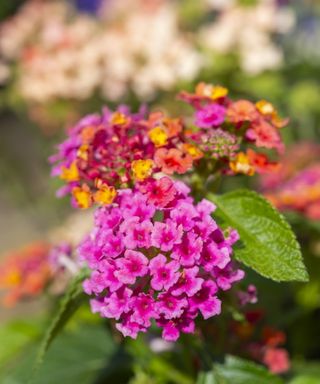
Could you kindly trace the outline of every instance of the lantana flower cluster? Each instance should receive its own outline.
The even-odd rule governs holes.
[[[231,323],[230,330],[231,338],[235,343],[236,351],[232,349],[231,353],[239,353],[244,355],[264,364],[268,367],[269,371],[275,374],[282,374],[288,371],[291,365],[289,354],[285,347],[286,340],[286,336],[284,332],[277,329],[261,323],[264,316],[262,309],[257,309],[245,312],[245,321],[234,321]]]
[[[254,104],[247,100],[233,101],[228,95],[228,90],[223,87],[200,83],[193,94],[181,92],[179,97],[194,107],[194,120],[192,124],[187,124],[187,119],[169,117],[163,112],[148,113],[142,108],[139,113],[133,114],[124,106],[113,112],[105,108],[101,115],[88,115],[70,129],[68,139],[59,146],[58,154],[51,157],[51,162],[56,164],[52,173],[59,176],[68,184],[58,193],[63,194],[72,193],[74,205],[83,208],[88,208],[95,202],[103,205],[112,203],[119,188],[131,187],[136,184],[142,184],[159,172],[169,175],[182,175],[193,168],[205,179],[214,173],[243,174],[252,175],[256,172],[261,173],[273,171],[278,167],[278,163],[270,161],[265,153],[258,153],[255,149],[272,150],[276,153],[282,153],[283,147],[280,130],[288,121],[281,119],[272,104],[263,100]]]
[[[296,145],[289,149],[282,159],[282,166],[278,171],[271,175],[265,175],[261,180],[262,189],[266,197],[279,209],[283,211],[295,211],[301,213],[310,219],[315,220],[320,220],[320,146],[317,144],[305,142]]]
[[[238,239],[237,231],[231,229],[225,234],[211,216],[216,206],[205,199],[196,204],[190,196],[188,187],[180,181],[174,182],[167,177],[151,181],[142,188],[126,189],[119,192],[112,205],[99,208],[95,214],[95,225],[90,235],[84,240],[79,248],[80,259],[87,263],[91,271],[91,276],[84,283],[84,289],[87,294],[96,296],[91,301],[92,310],[102,316],[116,321],[116,328],[126,336],[136,338],[139,332],[146,332],[154,321],[162,330],[162,337],[171,342],[179,338],[180,333],[193,333],[195,329],[195,320],[201,314],[204,320],[221,313],[221,299],[218,298],[219,292],[229,290],[233,284],[243,278],[244,272],[238,269],[232,260],[232,246]]]
[[[73,197],[74,204],[82,208],[88,208],[94,202],[104,205],[112,203],[115,197],[117,188],[131,187],[136,182],[141,182],[149,178],[154,172],[159,171],[169,174],[176,173],[180,174],[184,173],[192,167],[193,158],[183,149],[183,138],[181,134],[183,127],[181,120],[168,118],[161,113],[150,113],[147,119],[142,109],[138,114],[133,114],[125,107],[120,107],[115,113],[105,108],[102,115],[88,115],[69,131],[69,137],[64,143],[60,144],[58,154],[51,157],[51,162],[59,162],[53,169],[53,175],[58,175],[68,183],[59,193],[63,194],[71,192]]]
[[[179,97],[190,104],[194,109],[194,124],[196,128],[188,135],[195,147],[199,147],[207,161],[215,160],[213,164],[214,168],[218,166],[230,174],[241,173],[252,176],[255,172],[262,173],[273,171],[278,168],[278,163],[270,161],[265,153],[258,153],[255,149],[272,150],[277,154],[281,154],[285,148],[281,138],[280,129],[288,123],[288,119],[281,119],[276,109],[270,102],[263,100],[253,103],[248,100],[242,99],[234,101],[228,95],[228,88],[203,83],[199,83],[196,88],[195,93],[181,92]]]
[[[52,271],[50,267],[48,255],[50,251],[50,244],[43,242],[35,242],[27,246],[4,255],[4,258],[0,266],[0,290],[4,292],[2,299],[3,304],[7,306],[11,306],[22,299],[33,297],[37,296],[42,293],[52,276]]]

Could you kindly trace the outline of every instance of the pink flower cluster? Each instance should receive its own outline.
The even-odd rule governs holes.
[[[138,189],[129,190],[120,190],[112,205],[99,208],[96,212],[94,229],[79,247],[80,258],[86,262],[91,270],[91,276],[84,283],[84,289],[87,294],[96,296],[91,301],[92,310],[104,317],[116,320],[116,328],[126,336],[136,338],[139,332],[146,332],[153,320],[162,330],[162,337],[169,341],[177,340],[181,332],[193,333],[195,329],[195,320],[200,313],[206,319],[221,313],[221,301],[217,296],[220,290],[224,291],[230,289],[233,284],[243,278],[244,272],[236,268],[231,259],[233,244],[239,239],[236,230],[229,230],[226,236],[211,216],[216,206],[207,200],[202,200],[197,205],[189,195],[189,188],[181,182],[174,182],[166,176],[158,180],[153,180]]]

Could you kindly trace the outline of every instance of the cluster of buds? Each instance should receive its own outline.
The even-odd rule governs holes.
[[[205,169],[204,179],[214,172],[252,175],[256,172],[261,173],[273,171],[279,166],[276,162],[270,162],[266,154],[256,152],[255,148],[282,152],[283,146],[279,130],[287,121],[281,120],[271,103],[262,100],[254,104],[247,100],[233,101],[228,95],[228,90],[223,87],[200,83],[193,94],[182,92],[178,96],[193,106],[195,112],[193,124],[188,125],[182,117],[174,118],[166,116],[163,112],[148,113],[142,108],[139,113],[133,114],[125,107],[120,107],[115,113],[106,108],[101,115],[90,115],[85,117],[69,131],[69,138],[59,146],[58,154],[52,157],[51,161],[58,164],[53,169],[53,175],[59,175],[67,184],[59,194],[72,193],[74,205],[83,208],[88,208],[95,202],[103,205],[112,203],[119,188],[133,187],[136,183],[143,184],[158,173],[169,175],[182,175],[194,168],[195,172]]]

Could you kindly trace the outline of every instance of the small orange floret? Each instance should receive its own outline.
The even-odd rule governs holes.
[[[233,103],[228,107],[227,112],[227,116],[228,118],[231,122],[236,124],[255,120],[258,116],[258,112],[254,104],[247,100],[240,100]]]
[[[114,112],[111,117],[111,123],[117,125],[124,125],[128,123],[128,119],[126,115],[122,113],[117,111],[118,112]]]
[[[85,209],[89,208],[92,204],[92,196],[89,187],[85,184],[80,187],[74,187],[72,190],[72,194],[79,208]]]
[[[184,144],[183,145],[183,150],[187,153],[195,160],[197,160],[203,157],[203,153],[199,148],[192,144],[186,143]]]
[[[255,171],[254,167],[250,164],[250,162],[249,158],[245,153],[241,152],[239,152],[236,157],[235,160],[230,161],[229,165],[232,171],[237,174],[244,174],[250,176],[254,175]]]
[[[156,147],[160,147],[166,145],[168,141],[168,136],[165,129],[159,126],[157,126],[149,131],[148,134],[149,137]]]
[[[107,205],[112,204],[117,194],[116,190],[113,186],[109,186],[105,184],[103,184],[99,189],[99,190],[95,192],[94,197],[94,201],[102,205]]]
[[[76,161],[73,161],[70,166],[69,168],[62,166],[61,171],[60,178],[66,181],[70,182],[79,180],[79,174],[78,169],[76,163]]]

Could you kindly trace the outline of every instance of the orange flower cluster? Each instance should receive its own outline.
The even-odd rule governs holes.
[[[254,104],[246,100],[233,101],[228,95],[228,90],[223,87],[200,83],[193,94],[181,92],[179,97],[194,107],[194,124],[188,124],[182,117],[172,118],[161,112],[147,113],[142,109],[134,115],[126,106],[119,107],[115,112],[105,108],[101,115],[89,115],[80,120],[69,132],[69,136],[59,147],[58,153],[50,159],[55,165],[52,173],[66,182],[66,186],[60,191],[60,195],[71,193],[73,205],[82,208],[89,208],[94,202],[103,205],[112,203],[119,188],[130,188],[136,183],[146,183],[158,173],[169,175],[181,175],[193,169],[205,180],[213,171],[231,175],[242,174],[252,176],[255,172],[262,173],[273,171],[278,168],[278,163],[271,162],[265,153],[257,152],[257,149],[274,150],[279,153],[284,149],[279,131],[288,121],[280,119],[276,110],[269,102],[261,101]]]
[[[254,311],[248,311],[246,314],[246,322],[233,322],[231,328],[231,332],[239,338],[241,342],[241,352],[243,355],[243,352],[251,358],[266,365],[270,371],[275,374],[281,374],[287,372],[290,368],[290,358],[287,350],[283,347],[286,342],[286,336],[284,332],[269,326],[258,326],[263,316],[263,312],[258,309]]]
[[[5,291],[2,300],[3,304],[7,306],[12,306],[20,300],[26,298],[35,297],[42,293],[45,287],[51,278],[52,274],[48,258],[49,252],[51,247],[49,244],[42,242],[36,242],[6,255],[0,267],[0,289]]]
[[[278,171],[271,175],[265,175],[261,182],[264,194],[277,208],[283,211],[296,211],[302,213],[307,217],[314,220],[320,220],[320,145],[312,143],[302,143],[292,147],[282,159],[282,167]]]

